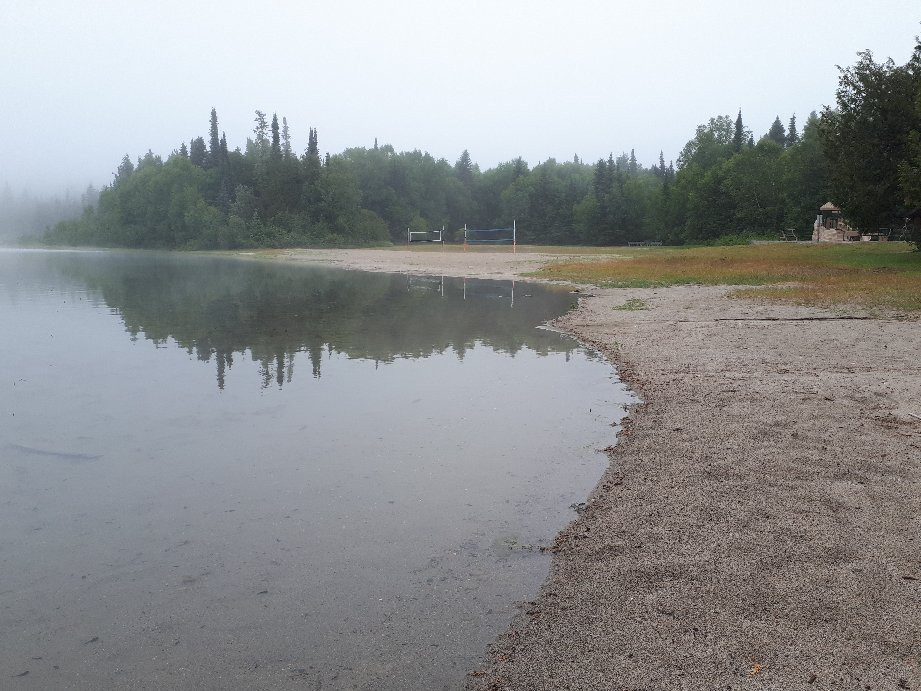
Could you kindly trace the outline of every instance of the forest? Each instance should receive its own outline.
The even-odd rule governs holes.
[[[840,70],[835,105],[809,114],[800,125],[795,114],[775,120],[758,138],[742,115],[717,115],[699,126],[676,160],[643,166],[632,150],[592,162],[547,160],[531,167],[521,157],[482,172],[465,149],[454,163],[417,150],[397,152],[389,144],[350,148],[338,154],[320,154],[317,129],[309,128],[306,149],[297,154],[287,119],[258,110],[245,149],[229,150],[215,108],[211,112],[208,134],[182,143],[165,158],[150,151],[134,161],[126,154],[112,179],[77,216],[50,227],[42,239],[48,244],[190,249],[381,244],[405,241],[407,228],[418,231],[446,228],[449,241],[458,229],[508,227],[515,219],[520,243],[614,245],[646,240],[674,244],[702,244],[744,241],[756,237],[776,238],[780,228],[793,228],[807,238],[820,205],[832,199],[856,227],[871,229],[903,224],[906,216],[921,207],[921,41],[906,64],[875,61],[870,51],[860,53],[856,64]]]

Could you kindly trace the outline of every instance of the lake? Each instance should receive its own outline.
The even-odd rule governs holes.
[[[458,689],[490,643],[547,577],[547,547],[600,477],[619,422],[631,400],[609,363],[572,340],[539,325],[572,307],[574,295],[533,284],[366,273],[212,256],[127,252],[0,250],[0,574],[0,655],[5,688],[285,688]]]

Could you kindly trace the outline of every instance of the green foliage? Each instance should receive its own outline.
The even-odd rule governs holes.
[[[909,64],[897,67],[891,59],[877,64],[870,51],[859,52],[859,60],[854,66],[840,69],[839,85],[836,94],[836,107],[824,109],[820,130],[831,173],[831,189],[836,201],[848,217],[860,228],[869,229],[890,225],[893,219],[904,215],[906,202],[917,198],[916,178],[910,174],[917,163],[917,139],[921,126],[921,111],[917,106],[921,91],[921,43],[919,43]]]
[[[771,126],[766,136],[767,138],[775,143],[782,148],[787,144],[787,134],[779,116],[777,116]]]
[[[640,311],[648,309],[645,302],[643,300],[636,298],[632,298],[627,300],[622,304],[611,308],[614,310],[627,311]]]
[[[794,113],[790,119],[788,124],[785,145],[788,146],[793,146],[799,142],[799,135],[796,122],[796,116]]]
[[[445,228],[447,237],[457,237],[456,229],[509,227],[516,220],[521,243],[611,245],[650,240],[674,244],[736,243],[759,237],[776,237],[781,228],[793,228],[808,238],[819,206],[831,199],[862,227],[895,226],[891,219],[921,205],[921,42],[908,65],[878,64],[865,52],[856,66],[842,70],[837,107],[809,117],[800,133],[794,115],[785,129],[778,116],[757,145],[741,116],[718,115],[699,127],[677,157],[677,169],[660,154],[657,163],[646,169],[633,150],[586,165],[578,155],[563,163],[550,159],[530,169],[520,157],[482,173],[466,149],[453,164],[420,151],[397,152],[389,145],[350,149],[321,158],[316,129],[309,127],[306,151],[301,157],[294,156],[287,119],[255,110],[253,137],[243,150],[229,151],[213,108],[209,124],[209,147],[201,136],[192,139],[164,163],[150,151],[135,165],[126,154],[110,183],[80,217],[55,226],[46,236],[47,242],[147,247],[239,247],[404,242],[406,228]]]

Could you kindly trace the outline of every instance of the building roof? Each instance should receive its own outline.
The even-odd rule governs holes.
[[[839,208],[829,201],[822,205],[819,210],[822,212],[840,213],[840,208]]]

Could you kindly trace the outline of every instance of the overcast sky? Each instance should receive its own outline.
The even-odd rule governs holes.
[[[207,138],[210,108],[215,107],[231,148],[244,146],[252,131],[255,108],[287,117],[296,151],[306,148],[308,127],[318,128],[320,152],[338,153],[346,147],[390,143],[398,150],[420,149],[453,162],[466,147],[483,170],[520,155],[533,165],[550,157],[569,161],[575,153],[587,161],[634,148],[641,163],[649,166],[663,149],[667,160],[675,158],[698,124],[717,114],[735,115],[739,108],[756,137],[767,131],[776,114],[785,124],[794,111],[802,124],[808,113],[834,101],[838,65],[852,65],[860,49],[904,63],[910,55],[921,19],[919,0],[760,2],[737,1],[474,1],[198,2],[194,1],[1,0],[0,8],[0,183],[43,194],[107,183],[124,153],[134,158],[150,149],[164,156],[195,135]]]

